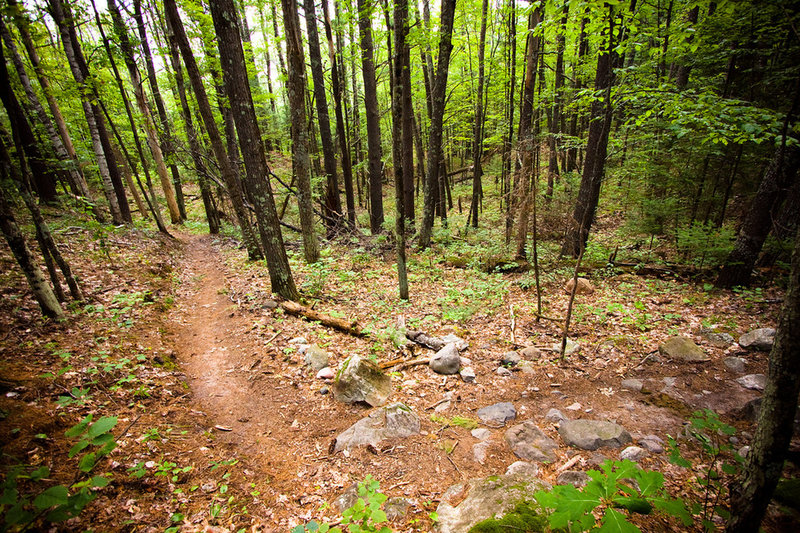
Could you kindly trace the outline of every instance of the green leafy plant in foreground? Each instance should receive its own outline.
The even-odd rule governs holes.
[[[639,528],[628,521],[628,517],[633,513],[647,515],[657,510],[679,518],[686,527],[693,522],[682,500],[670,498],[663,489],[664,476],[660,472],[642,470],[632,461],[615,461],[607,460],[601,466],[601,471],[591,470],[587,472],[591,479],[582,490],[570,485],[557,485],[550,491],[538,491],[533,497],[549,514],[548,519],[550,528],[569,532],[586,531],[613,532],[640,532]],[[594,516],[599,513],[599,520]]]
[[[80,422],[65,432],[66,437],[78,438],[78,442],[69,450],[69,458],[74,457],[88,449],[79,459],[77,481],[69,486],[57,485],[45,489],[43,485],[50,474],[50,469],[44,466],[33,469],[20,464],[10,469],[0,487],[0,513],[3,517],[0,531],[29,530],[40,518],[49,523],[58,523],[78,515],[96,496],[94,489],[104,487],[110,482],[106,475],[89,475],[100,459],[112,451],[117,444],[111,431],[117,424],[117,417],[104,417],[92,424],[92,415],[88,415]]]
[[[343,512],[340,524],[350,533],[390,533],[393,531],[386,525],[381,525],[388,521],[386,515],[381,508],[387,497],[379,491],[379,482],[370,475],[367,475],[364,481],[358,484],[358,498],[354,504]],[[324,533],[343,533],[343,529],[339,527],[333,527],[326,523],[320,524],[313,520],[304,525],[299,525],[292,529],[291,533],[317,532]]]

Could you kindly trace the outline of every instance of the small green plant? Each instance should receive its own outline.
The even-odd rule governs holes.
[[[61,407],[77,406],[81,406],[88,402],[91,397],[89,389],[74,387],[69,391],[67,391],[67,395],[58,396],[57,405]]]
[[[432,422],[445,426],[455,426],[464,428],[470,430],[477,428],[479,424],[476,420],[458,415],[456,415],[451,418],[444,417],[439,415],[433,414],[430,418]]]
[[[178,481],[179,476],[192,470],[193,466],[178,467],[176,463],[167,461],[163,461],[158,464],[154,475],[168,477],[173,483]]]
[[[627,520],[629,513],[650,514],[655,509],[679,518],[686,527],[693,522],[682,500],[670,498],[663,489],[664,475],[657,471],[644,471],[631,461],[615,461],[607,460],[601,466],[601,471],[591,470],[587,472],[591,479],[582,490],[570,485],[553,486],[552,491],[539,491],[533,496],[542,508],[550,511],[548,519],[550,527],[555,530],[578,531],[591,531],[600,523],[600,531],[615,531],[636,532],[641,531]]]
[[[693,514],[700,516],[701,522],[706,531],[717,530],[713,519],[715,515],[727,520],[730,512],[721,504],[728,499],[728,483],[740,470],[743,459],[734,449],[729,439],[736,433],[735,428],[722,422],[715,412],[708,409],[694,412],[687,427],[687,432],[691,438],[690,442],[698,444],[700,457],[696,467],[682,455],[676,439],[670,436],[668,440],[669,461],[679,466],[696,470],[695,481],[703,494],[702,502],[694,502],[691,509]]]
[[[350,533],[393,533],[387,525],[381,525],[388,521],[386,515],[381,508],[387,497],[379,491],[379,482],[370,475],[367,475],[364,481],[358,484],[358,498],[354,504],[342,513],[341,525],[346,526],[346,530]],[[326,523],[321,524],[313,520],[306,524],[294,527],[290,533],[318,532],[323,533],[343,533],[343,529],[339,527],[332,527]]]

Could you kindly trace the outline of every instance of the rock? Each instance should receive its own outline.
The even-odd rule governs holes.
[[[453,334],[448,334],[441,339],[447,344],[455,344],[455,345],[459,352],[464,351],[469,348],[469,343],[463,339]]]
[[[589,482],[590,478],[585,472],[581,471],[568,470],[561,473],[555,482],[559,485],[572,485],[577,488],[582,488]]]
[[[304,355],[310,347],[312,345],[306,344],[296,344],[297,350],[300,355]]]
[[[764,390],[766,383],[766,376],[763,374],[750,374],[736,379],[736,382],[748,389],[760,391]]]
[[[594,288],[587,278],[577,278],[577,285],[576,294],[591,294],[594,292]],[[566,283],[563,290],[567,293],[571,293],[575,282],[574,279],[569,279]]]
[[[664,341],[659,347],[660,354],[672,360],[688,362],[705,362],[710,360],[709,356],[689,338],[680,336],[673,336]]]
[[[736,373],[743,373],[745,370],[746,360],[740,357],[726,357],[723,361],[726,368],[730,371]]]
[[[515,366],[520,362],[521,358],[520,354],[515,351],[510,351],[503,354],[500,361],[503,366],[507,367],[511,367]]]
[[[699,335],[712,345],[719,348],[727,348],[732,345],[735,339],[730,334],[716,331],[712,328],[701,328]]]
[[[473,437],[483,441],[487,440],[491,437],[491,433],[488,429],[484,428],[476,428],[471,431],[471,434]]]
[[[477,412],[478,417],[485,423],[491,425],[505,425],[506,422],[515,419],[517,414],[514,405],[508,402],[501,402],[479,409]]]
[[[648,435],[639,440],[640,446],[646,450],[653,453],[664,453],[664,441],[656,435]]]
[[[326,366],[318,371],[316,375],[317,379],[329,380],[334,378],[335,374],[331,368]]]
[[[460,366],[463,367],[469,366],[472,364],[472,360],[466,357],[461,356],[459,357],[460,361]]]
[[[376,364],[368,360],[363,359],[356,355],[349,358],[345,361],[333,385],[333,392],[336,399],[345,403],[365,402],[374,407],[382,405],[386,402],[392,391],[390,377],[380,370]]]
[[[587,450],[595,450],[602,447],[613,447],[618,448],[632,441],[631,435],[621,426],[613,422],[594,420],[569,420],[561,423],[558,431],[564,441],[568,445]]]
[[[476,378],[475,371],[470,367],[466,367],[461,369],[459,373],[462,380],[466,383],[474,383]]]
[[[266,309],[271,310],[275,309],[278,307],[278,303],[274,300],[268,299],[262,303],[262,309]]]
[[[573,411],[577,411],[581,410],[582,406],[579,402],[575,402],[566,408],[568,410]]]
[[[539,472],[539,465],[525,461],[520,460],[513,463],[507,467],[506,471],[506,475],[515,474],[524,474],[528,476],[533,477],[538,476]]]
[[[518,353],[524,358],[530,360],[536,360],[540,358],[542,354],[541,349],[534,347],[527,347],[522,350]]]
[[[460,368],[461,363],[459,353],[456,345],[451,343],[446,345],[435,354],[431,359],[428,366],[436,373],[448,375],[458,373]]]
[[[647,450],[637,446],[629,446],[620,452],[620,459],[625,460],[629,460],[637,462],[646,457],[648,454]]]
[[[644,386],[642,381],[634,378],[629,378],[631,379],[626,379],[622,381],[621,385],[623,389],[625,389],[636,392],[641,392]]]
[[[548,483],[526,474],[514,474],[470,480],[450,487],[442,496],[436,511],[438,515],[438,532],[443,533],[463,533],[479,522],[511,510],[519,501],[532,501],[535,491],[552,489]]]
[[[308,344],[307,340],[303,337],[297,337],[290,339],[287,344]]]
[[[512,373],[508,368],[501,366],[502,367],[498,367],[495,373],[499,376],[506,377],[508,377],[512,375]]]
[[[316,372],[324,368],[329,366],[329,354],[315,344],[308,347],[304,355],[304,362],[312,368]]]
[[[551,408],[545,416],[546,421],[559,423],[568,419],[559,409]]]
[[[529,361],[525,360],[521,360],[515,368],[526,374],[532,374],[536,373],[536,367]]]
[[[569,356],[579,352],[581,347],[577,342],[567,339],[565,350],[565,356]],[[551,349],[557,353],[561,353],[561,348],[562,342],[560,341],[551,345]]]
[[[508,429],[505,433],[505,438],[513,452],[520,458],[527,461],[548,462],[554,462],[556,459],[555,451],[558,447],[557,443],[542,432],[532,421],[529,420],[521,424],[518,424]]]
[[[487,441],[484,441],[474,444],[472,448],[475,461],[482,465],[484,464],[486,457],[487,451],[491,444]]]
[[[738,344],[745,349],[759,351],[770,351],[774,343],[774,339],[776,332],[776,330],[772,328],[759,328],[742,335],[739,339]]]
[[[751,447],[746,445],[747,446],[744,446],[738,450],[738,453],[741,457],[746,458],[749,453],[751,449]]]
[[[327,395],[330,391],[330,390],[328,386],[324,386],[320,388],[319,393],[322,395]]]
[[[335,508],[340,512],[350,508],[355,504],[358,498],[358,483],[353,483],[341,494],[334,499],[332,503]]]
[[[384,511],[386,514],[388,520],[392,521],[402,519],[407,515],[408,509],[412,506],[412,502],[405,498],[401,497],[394,497],[388,499],[384,504]]]
[[[363,418],[337,436],[334,447],[334,452],[350,449],[360,446],[369,445],[377,446],[383,440],[395,438],[404,438],[420,433],[420,421],[418,416],[408,407],[400,403],[395,403],[388,406],[373,410],[367,417]]]

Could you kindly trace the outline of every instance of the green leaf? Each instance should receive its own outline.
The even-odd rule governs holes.
[[[95,465],[96,461],[96,455],[93,451],[85,455],[80,459],[79,464],[79,469],[83,472],[90,472]]]
[[[679,518],[682,522],[684,526],[688,526],[692,524],[693,520],[691,515],[687,509],[684,501],[679,499],[657,498],[651,498],[651,503],[658,509],[669,515]]]
[[[19,502],[7,511],[5,517],[5,524],[12,525],[23,523],[30,521],[33,516],[33,514],[23,508],[23,502]]]
[[[93,416],[91,413],[80,422],[66,431],[65,436],[72,438],[77,437],[83,434],[86,428],[91,421]]]
[[[30,477],[32,481],[38,481],[48,476],[50,472],[49,468],[45,466],[42,466],[31,472]]]
[[[296,525],[291,531],[291,533],[304,533],[305,531],[305,529],[303,525]]]
[[[89,441],[82,440],[73,445],[69,451],[68,456],[71,458],[78,454],[81,451],[90,445]]]
[[[36,508],[40,510],[44,510],[59,505],[63,505],[67,503],[69,495],[68,490],[65,486],[57,485],[46,490],[37,496],[33,503]]]
[[[96,423],[92,424],[88,431],[88,437],[92,439],[106,433],[115,427],[117,423],[117,417],[104,417],[99,419]]]
[[[618,497],[613,500],[614,507],[623,508],[631,512],[639,514],[651,514],[653,506],[646,500],[642,498],[632,497]]]
[[[629,522],[623,514],[609,507],[606,511],[601,521],[601,526],[598,531],[601,533],[641,533],[640,529]]]
[[[306,526],[306,531],[313,532],[315,532],[319,530],[319,525],[315,520],[311,520]]]
[[[372,520],[373,524],[379,524],[387,521],[387,517],[385,512],[380,509],[376,509],[378,510],[373,510],[372,515]]]
[[[640,494],[643,496],[647,496],[654,493],[663,486],[664,478],[663,474],[657,471],[641,471],[637,477],[638,485],[639,483]]]
[[[109,483],[109,479],[103,476],[94,476],[91,480],[91,485],[94,487],[104,487],[108,485]]]
[[[17,501],[19,497],[18,489],[7,486],[0,497],[0,505],[14,505]]]

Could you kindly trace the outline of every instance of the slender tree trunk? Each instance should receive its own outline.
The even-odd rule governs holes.
[[[479,209],[482,196],[482,185],[481,181],[483,173],[482,165],[483,147],[483,120],[484,64],[485,46],[487,22],[488,0],[483,0],[482,5],[481,24],[478,48],[478,82],[475,106],[475,115],[473,127],[473,173],[472,196],[468,225],[471,219],[472,227],[477,228],[478,224]]]
[[[442,142],[442,129],[446,100],[446,89],[450,58],[452,47],[452,34],[456,3],[456,0],[442,0],[441,15],[439,52],[435,79],[432,85],[432,107],[427,168],[428,172],[424,186],[424,200],[423,217],[419,237],[419,245],[422,250],[430,246],[434,215],[434,189],[441,181],[441,167],[443,163]],[[446,181],[446,172],[443,177]]]
[[[563,106],[563,89],[565,80],[564,65],[564,53],[566,45],[566,37],[569,9],[569,4],[565,3],[562,7],[563,11],[560,28],[556,40],[556,61],[554,85],[554,96],[550,123],[549,148],[549,158],[547,190],[545,194],[545,202],[552,198],[555,180],[560,173],[559,164],[560,141],[559,137],[563,130],[562,110]]]
[[[370,225],[372,234],[381,233],[384,220],[382,193],[382,186],[383,178],[381,156],[380,116],[378,111],[377,86],[373,56],[373,45],[371,24],[372,16],[372,6],[370,0],[358,0],[358,19],[360,38],[366,119],[369,186],[370,212]]]
[[[322,58],[316,15],[315,0],[304,0],[305,14],[314,96],[323,154],[324,169],[326,180],[324,210],[324,222],[327,229],[328,237],[332,237],[341,225],[344,219],[341,201],[339,193],[339,182],[336,163],[335,148],[331,130],[327,99],[325,88]],[[336,64],[334,59],[332,65],[335,69]]]
[[[188,40],[177,10],[176,0],[164,0],[168,30],[174,37],[186,67],[187,74],[194,92],[196,102],[224,181],[226,185],[233,209],[241,229],[244,242],[251,260],[259,259],[263,256],[246,212],[242,187],[237,173],[229,158],[218,129],[215,120],[193,51]]]

